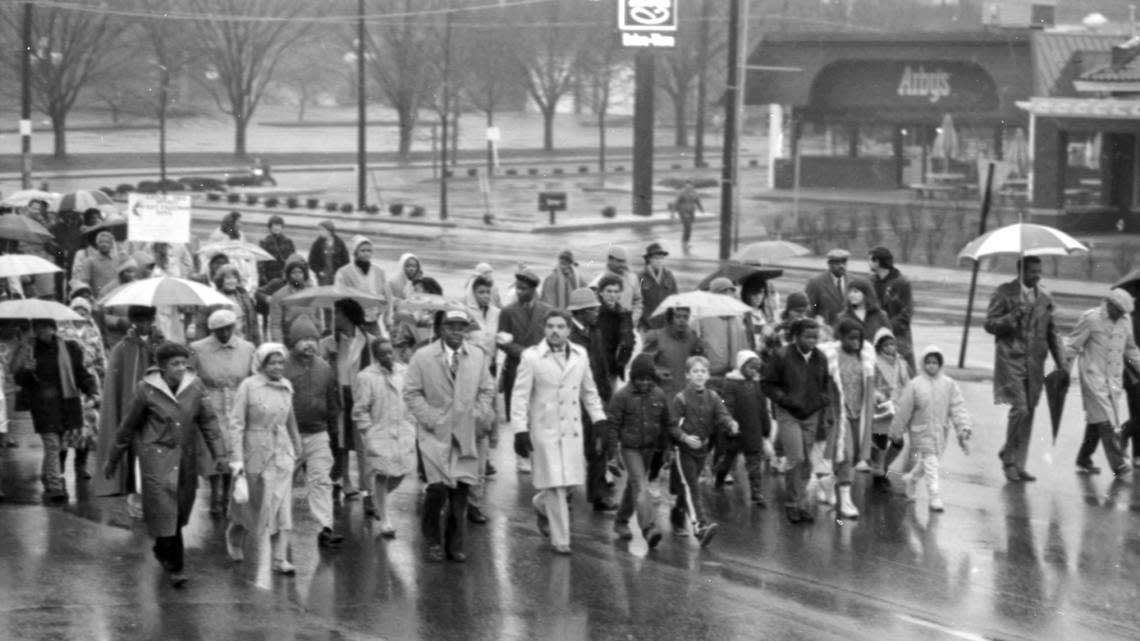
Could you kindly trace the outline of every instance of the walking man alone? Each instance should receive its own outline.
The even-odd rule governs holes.
[[[1053,319],[1054,304],[1051,295],[1039,285],[1042,269],[1040,257],[1026,256],[1018,261],[1019,278],[1000,285],[991,297],[984,326],[986,331],[995,336],[994,404],[1010,404],[1006,441],[999,453],[1007,480],[1013,482],[1037,480],[1026,468],[1035,408],[1040,398],[1044,383],[1044,368],[1046,357],[1052,354],[1058,369],[1069,371]]]

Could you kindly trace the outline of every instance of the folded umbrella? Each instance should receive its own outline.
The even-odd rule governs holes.
[[[1045,376],[1044,384],[1047,402],[1049,409],[1052,428],[1053,443],[1055,444],[1059,429],[1066,396],[1070,385],[1070,375],[1062,370],[1056,369]]]
[[[0,319],[47,319],[62,322],[83,321],[83,317],[69,307],[58,302],[40,299],[19,299],[0,302]]]
[[[41,224],[25,216],[17,214],[0,215],[0,239],[6,239],[25,242],[42,243],[53,239],[52,233]]]
[[[56,273],[64,271],[53,263],[39,256],[24,254],[5,254],[0,256],[0,277],[17,277],[27,275]]]
[[[354,300],[366,307],[374,307],[378,305],[387,305],[387,300],[381,295],[377,295],[358,289],[335,285],[309,287],[283,298],[283,302],[288,305],[295,305],[325,307],[331,307],[337,300],[348,299]]]

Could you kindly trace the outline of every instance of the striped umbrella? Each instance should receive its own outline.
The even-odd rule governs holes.
[[[168,305],[185,306],[232,306],[232,301],[214,289],[193,281],[168,276],[149,278],[128,283],[111,292],[101,300],[100,304],[106,307],[145,306],[155,307]]]
[[[986,256],[1005,255],[1023,256],[1028,255],[1054,255],[1065,256],[1075,253],[1088,251],[1087,247],[1067,234],[1051,227],[1024,223],[1018,223],[991,231],[969,242],[958,255],[959,260],[968,259],[976,261]]]
[[[115,205],[114,201],[104,192],[96,190],[78,190],[64,195],[59,203],[59,211],[70,211],[83,212],[89,209],[100,209],[108,206],[113,208]]]

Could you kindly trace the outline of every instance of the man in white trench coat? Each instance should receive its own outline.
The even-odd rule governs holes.
[[[1128,360],[1134,367],[1140,367],[1140,353],[1132,333],[1132,323],[1128,314],[1133,312],[1134,302],[1132,296],[1120,289],[1112,289],[1101,306],[1088,310],[1081,315],[1076,327],[1065,342],[1065,359],[1070,363],[1079,354],[1078,367],[1087,425],[1083,441],[1076,460],[1078,472],[1092,475],[1100,472],[1091,459],[1099,440],[1104,443],[1105,454],[1115,475],[1122,476],[1131,472],[1131,466],[1124,459],[1119,440],[1127,404],[1123,384],[1124,361]]]
[[[532,456],[532,481],[538,492],[532,501],[538,516],[538,526],[544,536],[549,536],[555,553],[570,554],[569,513],[567,499],[569,489],[585,482],[585,457],[581,408],[585,409],[592,421],[605,430],[606,415],[592,375],[586,349],[569,341],[570,321],[566,312],[556,310],[547,314],[544,327],[545,339],[522,353],[512,395],[511,421],[515,434],[515,452],[520,456]]]

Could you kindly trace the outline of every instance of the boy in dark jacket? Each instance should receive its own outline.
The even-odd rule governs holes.
[[[656,369],[652,355],[642,353],[632,361],[630,372],[631,383],[621,388],[613,397],[608,405],[609,431],[607,438],[607,459],[619,453],[625,465],[628,477],[626,486],[616,518],[614,529],[621,539],[628,540],[634,538],[629,526],[629,520],[636,508],[638,523],[651,550],[660,542],[661,533],[656,523],[654,506],[646,490],[648,471],[654,456],[664,449],[673,424],[668,400],[657,382]]]
[[[736,357],[736,369],[728,374],[722,391],[726,407],[740,428],[739,436],[723,438],[724,454],[716,470],[715,487],[722,487],[738,456],[743,453],[748,475],[752,501],[756,506],[766,506],[766,501],[762,491],[762,473],[764,461],[770,456],[771,446],[768,440],[771,428],[767,399],[762,390],[760,380],[761,358],[752,350],[741,350]]]
[[[787,458],[785,469],[785,513],[791,523],[814,522],[806,487],[812,472],[810,454],[815,442],[825,436],[832,420],[827,412],[831,379],[826,356],[815,346],[819,339],[820,325],[812,319],[801,319],[793,322],[789,330],[791,342],[778,350],[768,362],[764,371],[761,386],[764,393],[773,403],[784,454]]]
[[[697,521],[695,535],[703,547],[710,543],[718,524],[708,522],[703,518],[697,483],[709,451],[708,446],[711,438],[718,428],[734,435],[740,431],[737,423],[731,416],[720,396],[714,391],[707,388],[709,377],[709,360],[702,356],[692,356],[686,362],[687,386],[672,399],[672,413],[679,421],[672,429],[673,439],[679,444],[677,464],[682,474],[671,473],[670,490],[678,496],[670,515],[675,535],[683,536],[687,534],[685,523],[687,510],[691,509]],[[686,495],[691,498],[692,505],[687,505]]]

